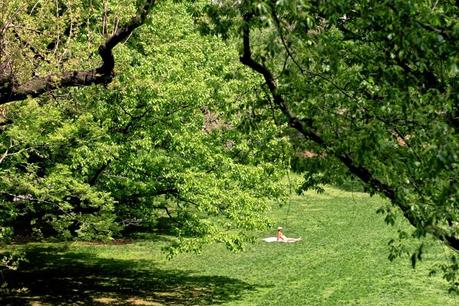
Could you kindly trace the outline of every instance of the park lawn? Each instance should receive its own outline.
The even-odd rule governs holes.
[[[94,244],[82,243],[60,244],[33,244],[14,246],[26,250],[32,254],[30,261],[18,272],[4,273],[11,289],[0,298],[0,305],[65,305],[69,304],[134,305],[364,305],[459,305],[459,296],[448,292],[448,284],[439,276],[428,277],[430,267],[449,253],[444,246],[432,241],[425,241],[430,247],[424,260],[413,270],[408,258],[397,259],[393,263],[388,260],[388,241],[397,236],[397,227],[386,226],[383,216],[374,212],[386,203],[380,197],[370,197],[365,194],[327,187],[322,195],[310,191],[303,196],[293,196],[288,205],[272,210],[273,219],[276,223],[270,232],[259,233],[260,240],[248,246],[246,251],[236,254],[229,252],[221,245],[211,245],[200,254],[182,254],[169,261],[161,250],[170,237],[157,235],[154,239],[117,244]],[[296,244],[264,243],[261,238],[275,235],[276,225],[282,225],[287,236],[302,236],[304,240]],[[409,228],[405,223],[399,222],[398,226]]]

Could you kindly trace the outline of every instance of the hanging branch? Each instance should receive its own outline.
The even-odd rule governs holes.
[[[438,226],[434,225],[430,225],[424,226],[417,216],[416,217],[409,204],[405,203],[399,199],[395,188],[383,182],[374,176],[372,172],[366,167],[355,162],[349,153],[334,153],[331,146],[313,129],[313,119],[304,120],[300,120],[291,110],[289,106],[282,96],[278,91],[277,85],[272,73],[264,64],[260,63],[253,59],[250,44],[250,23],[253,13],[246,13],[243,17],[242,35],[243,47],[243,53],[240,59],[241,63],[245,65],[263,76],[265,83],[269,89],[273,102],[281,111],[288,120],[289,126],[297,130],[307,139],[311,140],[320,146],[328,150],[349,169],[349,171],[355,175],[366,184],[372,188],[377,192],[382,194],[388,198],[392,203],[400,208],[404,216],[414,227],[423,229],[437,238],[443,241],[450,247],[456,251],[459,251],[459,239]]]
[[[113,48],[126,39],[133,31],[144,23],[149,13],[156,1],[154,0],[146,0],[137,13],[127,24],[120,28],[109,37],[106,40],[103,44],[99,46],[98,52],[102,60],[102,66],[90,70],[82,71],[70,71],[59,73],[52,73],[44,77],[35,77],[21,84],[10,86],[3,86],[4,84],[0,82],[0,105],[9,102],[23,100],[29,97],[36,97],[42,94],[59,88],[70,87],[87,86],[93,84],[108,84],[113,80],[114,74],[115,59],[113,53]]]

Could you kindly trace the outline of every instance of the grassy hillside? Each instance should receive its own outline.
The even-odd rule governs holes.
[[[202,254],[183,254],[169,261],[161,251],[168,237],[158,237],[154,240],[123,244],[103,245],[99,244],[37,244],[25,246],[34,255],[22,271],[5,275],[13,291],[4,294],[0,304],[17,304],[54,305],[58,304],[155,305],[211,305],[215,304],[242,305],[459,305],[459,296],[447,293],[448,285],[439,277],[428,277],[429,267],[448,252],[444,247],[432,242],[425,260],[413,271],[408,259],[399,259],[392,263],[387,260],[389,239],[396,237],[397,231],[384,223],[383,216],[375,214],[376,209],[385,204],[382,199],[359,193],[352,193],[328,187],[323,194],[309,193],[302,197],[293,197],[289,206],[273,210],[273,218],[279,225],[283,225],[286,236],[302,236],[304,241],[294,244],[264,243],[261,238],[275,235],[275,227],[271,232],[259,233],[260,241],[248,247],[246,252],[235,254],[227,251],[220,245],[209,246]]]

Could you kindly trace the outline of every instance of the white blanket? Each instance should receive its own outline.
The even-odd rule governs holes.
[[[302,238],[288,238],[290,239],[286,241],[284,240],[277,240],[277,237],[266,237],[268,238],[263,238],[263,241],[270,243],[273,242],[290,243],[292,243],[297,242],[302,240]]]

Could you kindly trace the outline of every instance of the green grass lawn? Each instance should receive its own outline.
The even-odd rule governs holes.
[[[248,246],[246,251],[238,254],[230,253],[222,245],[211,245],[200,254],[182,254],[168,262],[161,250],[169,237],[164,237],[125,244],[108,245],[75,243],[69,244],[35,244],[16,247],[25,248],[32,254],[30,262],[19,271],[4,274],[12,291],[0,298],[0,305],[85,305],[89,304],[114,305],[332,305],[459,305],[459,296],[447,293],[448,284],[438,276],[428,277],[430,266],[449,252],[444,247],[432,242],[425,260],[414,271],[406,257],[389,263],[387,241],[397,236],[396,228],[388,227],[383,220],[383,216],[374,212],[385,203],[382,199],[359,193],[352,193],[327,187],[324,194],[308,193],[302,197],[292,197],[290,207],[275,208],[272,218],[284,227],[284,233],[288,236],[302,236],[304,240],[296,244],[264,243],[261,238],[275,235],[276,230],[259,234],[260,240]]]

